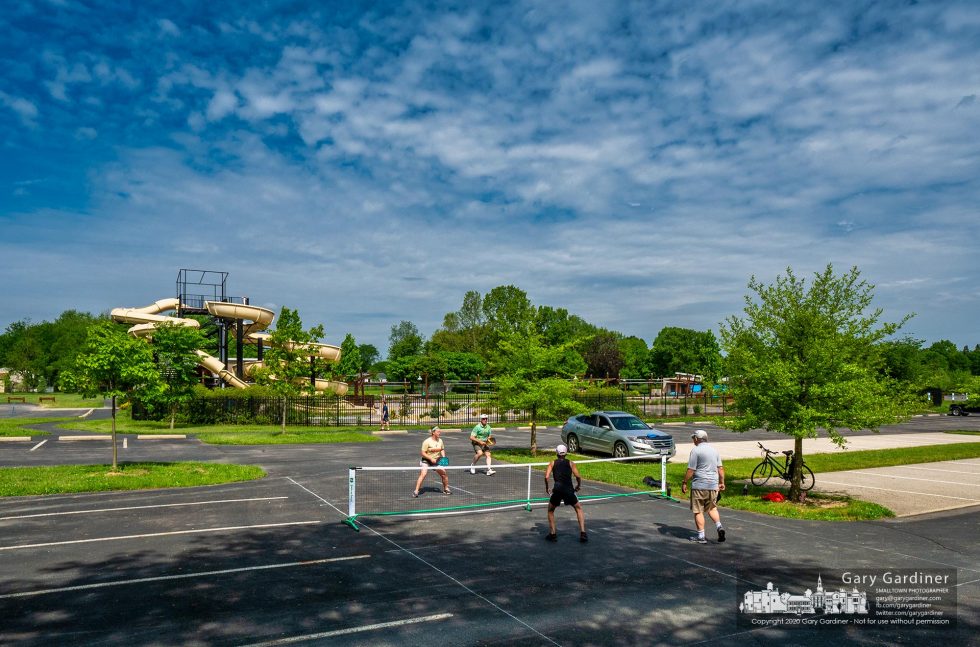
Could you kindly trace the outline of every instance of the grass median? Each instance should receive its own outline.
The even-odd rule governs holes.
[[[775,502],[764,501],[759,497],[771,491],[787,492],[788,487],[777,487],[782,481],[772,481],[764,487],[756,487],[748,483],[752,470],[759,462],[757,458],[728,460],[724,462],[727,486],[719,506],[790,518],[831,521],[850,521],[880,519],[895,516],[890,510],[882,506],[843,495],[808,493],[805,503]],[[893,449],[856,451],[806,455],[805,460],[815,473],[818,485],[822,474],[829,472],[963,459],[980,457],[980,442]],[[645,476],[660,479],[660,462],[631,461],[579,465],[583,478],[638,490],[650,489],[642,483]],[[494,457],[499,460],[514,463],[549,462],[554,456],[553,452],[543,451],[532,457],[528,450],[495,450]],[[680,485],[687,468],[684,463],[670,462],[667,466],[667,480],[675,496],[680,496]],[[569,454],[572,461],[583,461],[598,457]],[[746,495],[742,494],[744,484],[748,485]]]
[[[52,417],[48,418],[6,418],[0,419],[0,437],[9,437],[42,436],[49,435],[49,432],[30,428],[29,425],[34,425],[58,422],[66,422],[72,420],[72,418],[62,417]]]
[[[141,462],[137,463],[120,463],[116,472],[108,465],[84,465],[33,467],[12,467],[0,468],[0,496],[25,496],[87,492],[135,490],[203,486],[259,479],[267,475],[261,468],[254,466],[192,462],[170,463]]]
[[[9,403],[14,406],[21,403],[37,405],[47,408],[103,408],[105,400],[101,397],[86,397],[77,393],[67,393],[59,392],[55,393],[19,392],[7,392],[0,395],[0,404],[5,405]]]
[[[158,434],[183,434],[193,436],[204,443],[218,445],[326,444],[331,443],[375,442],[379,439],[371,435],[370,431],[353,427],[312,427],[288,426],[286,433],[282,433],[281,425],[204,425],[178,424],[171,430],[168,422],[154,421],[133,421],[126,411],[117,415],[116,433],[149,435]],[[74,420],[58,425],[61,429],[111,434],[111,419]]]

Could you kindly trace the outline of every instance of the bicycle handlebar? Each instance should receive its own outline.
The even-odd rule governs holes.
[[[761,442],[757,442],[758,446],[764,451],[768,454],[773,455],[777,453],[775,451],[769,450],[762,445]]]

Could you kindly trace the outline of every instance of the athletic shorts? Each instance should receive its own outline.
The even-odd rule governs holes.
[[[550,506],[558,507],[562,502],[569,506],[573,506],[578,503],[578,499],[574,491],[575,490],[553,489],[549,502]]]
[[[424,459],[420,459],[419,463],[420,467],[427,468],[437,468],[438,466],[437,462],[429,462]]]
[[[484,447],[484,445],[476,441],[471,441],[475,453],[476,452],[483,451],[487,452],[491,451],[491,447]]]
[[[717,507],[717,502],[718,490],[691,489],[690,508],[694,513],[703,513]]]

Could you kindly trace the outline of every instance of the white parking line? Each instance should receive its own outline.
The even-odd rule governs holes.
[[[0,551],[58,546],[67,545],[137,539],[156,537],[192,534],[198,534],[267,528],[272,528],[301,525],[316,525],[325,523],[321,520],[278,523],[272,524],[260,524],[244,526],[236,526],[153,533],[76,540],[7,546],[0,546]]]
[[[387,628],[447,619],[454,616],[450,612],[432,615],[406,619],[357,627],[279,639],[265,642],[248,644],[247,647],[275,647],[294,643],[327,638]]]
[[[979,474],[975,471],[963,471],[921,467],[909,465],[900,466],[904,469],[916,470],[925,471],[932,471],[944,473],[973,475],[976,476]]]
[[[893,488],[884,488],[868,486],[851,483],[834,482],[821,479],[821,484],[826,484],[837,485],[856,488],[886,491],[898,494],[911,494],[944,498],[954,499],[973,502],[980,503],[980,499],[959,497],[937,494],[911,491],[897,490]]]
[[[14,516],[0,517],[0,521],[43,517],[111,512],[174,507],[209,505],[214,504],[279,500],[289,498],[286,496],[280,496],[276,497],[268,497],[191,502],[164,504],[158,504],[138,506],[130,506],[110,508],[42,513]]]
[[[47,442],[47,439],[41,441],[29,450],[30,451],[32,452],[39,448]]]
[[[854,471],[850,474],[857,476],[864,476],[880,478],[889,478],[922,481],[940,484],[947,484],[961,486],[967,486],[980,487],[980,483],[969,483],[953,481],[942,481],[935,479],[903,476],[888,473],[865,471]]]
[[[70,592],[152,582],[176,580],[245,572],[302,566],[308,566],[326,563],[368,558],[370,555],[354,555],[344,557],[320,559],[315,560],[256,566],[165,576],[150,577],[57,588],[0,595],[0,599],[6,599],[42,595],[54,593]]]

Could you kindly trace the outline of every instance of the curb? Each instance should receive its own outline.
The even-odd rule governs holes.
[[[32,437],[28,436],[29,437],[23,437],[12,436],[8,437],[0,437],[0,442],[32,441]]]
[[[137,435],[136,438],[140,440],[152,440],[179,439],[185,439],[188,437],[183,434],[153,434],[151,435]]]

